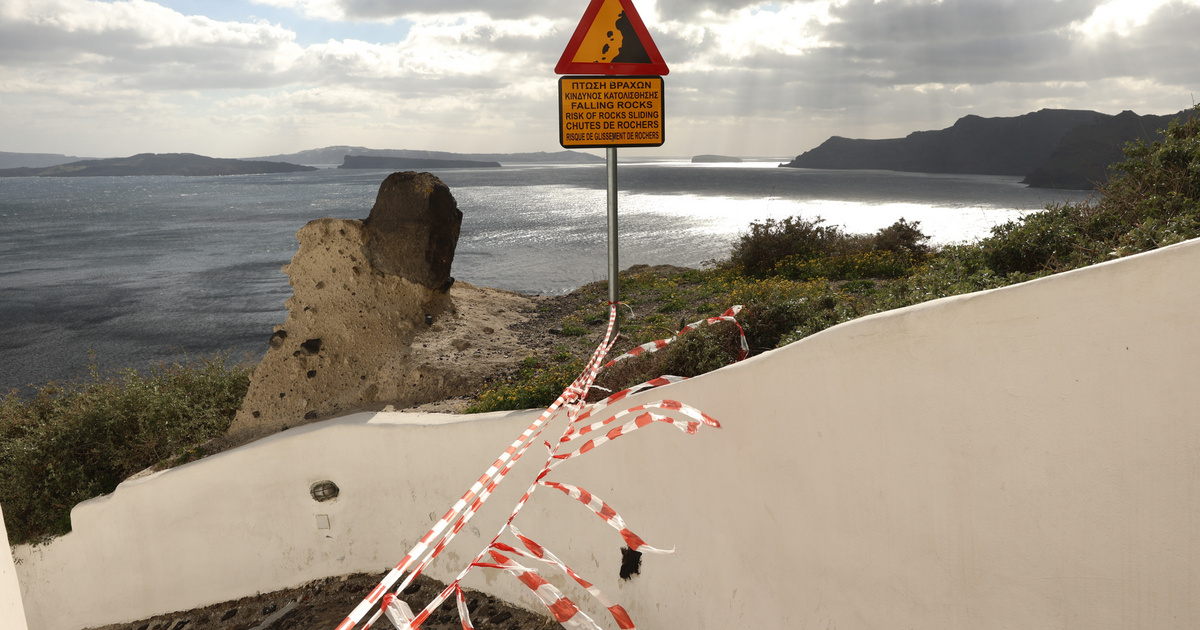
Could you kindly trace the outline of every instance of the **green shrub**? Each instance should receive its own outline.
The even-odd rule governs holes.
[[[988,266],[984,252],[978,245],[945,246],[907,277],[884,284],[873,293],[875,301],[869,312],[877,312],[916,304],[953,295],[957,295],[995,288],[1030,279],[1030,275],[1018,273],[1003,275],[997,274]]]
[[[804,259],[831,252],[835,245],[842,237],[842,233],[836,226],[824,226],[821,218],[810,220],[799,217],[788,217],[782,220],[768,219],[761,222],[755,221],[750,224],[748,233],[741,236],[732,247],[729,261],[734,269],[749,275],[769,275],[781,260],[790,257]]]
[[[741,351],[740,338],[737,326],[727,322],[720,322],[715,324],[702,326],[683,334],[663,349],[620,361],[602,371],[596,381],[597,389],[588,398],[593,401],[602,399],[611,393],[665,375],[692,377],[712,371],[736,361]]]
[[[1074,243],[1079,237],[1076,220],[1072,220],[1067,216],[1071,211],[1066,208],[1052,208],[1041,212],[1033,213],[1017,221],[1010,221],[992,228],[990,237],[983,240],[980,245],[989,268],[1000,274],[1019,273],[1035,273],[1055,267],[1068,258]]]
[[[583,362],[579,360],[564,360],[556,355],[554,362],[544,362],[535,357],[528,357],[522,361],[516,373],[505,380],[486,387],[466,409],[464,413],[480,413],[507,410],[516,410],[546,407],[553,403],[568,385],[575,380],[583,368]]]
[[[887,227],[880,229],[871,241],[872,248],[876,250],[908,255],[911,259],[918,259],[924,257],[932,251],[928,244],[930,237],[919,230],[920,221],[910,223],[901,217],[897,222]]]
[[[921,259],[906,251],[877,250],[879,251],[867,251],[805,259],[797,257],[788,257],[777,263],[774,275],[800,281],[805,281],[823,278],[830,280],[857,280],[879,278],[886,279],[903,277],[911,273],[916,265]]]
[[[733,246],[728,266],[739,273],[759,277],[780,276],[801,281],[817,279],[844,280],[870,278],[896,278],[906,275],[931,252],[928,243],[929,237],[920,231],[918,222],[909,223],[902,218],[873,235],[845,233],[836,227],[822,225],[824,220],[789,217],[779,221],[771,219],[752,223],[748,233],[740,236]]]
[[[70,510],[77,503],[113,491],[121,480],[152,465],[195,456],[195,446],[225,433],[248,388],[250,369],[244,366],[228,367],[225,355],[208,359],[155,366],[143,375],[132,369],[104,377],[94,365],[89,380],[65,385],[50,383],[27,399],[13,392],[0,398],[0,502],[4,505],[10,543],[35,542],[70,531]]]
[[[1057,205],[994,228],[991,235],[980,243],[988,268],[1000,275],[1057,272],[1089,265],[1115,257],[1141,252],[1200,236],[1200,109],[1199,105],[1187,121],[1173,121],[1163,133],[1163,140],[1148,144],[1140,140],[1125,146],[1125,161],[1113,166],[1112,176],[1099,188],[1099,198],[1085,203]]]
[[[736,297],[745,298],[735,301],[746,306],[740,318],[752,355],[781,346],[785,335],[801,330],[803,334],[793,337],[790,341],[825,329],[859,314],[852,297],[841,293],[823,280],[801,283],[775,279],[761,282],[747,290],[738,291]]]

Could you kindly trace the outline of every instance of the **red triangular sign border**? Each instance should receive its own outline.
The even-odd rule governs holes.
[[[624,10],[627,18],[650,59],[650,63],[628,63],[574,62],[573,60],[606,0],[592,0],[555,68],[555,74],[633,75],[667,75],[670,71],[645,27],[631,0],[617,0]]]

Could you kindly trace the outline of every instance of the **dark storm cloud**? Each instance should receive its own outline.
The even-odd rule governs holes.
[[[745,72],[770,73],[778,82],[800,82],[825,92],[854,93],[856,99],[865,90],[930,84],[977,85],[1008,83],[1036,86],[1049,95],[1056,89],[1051,84],[1128,77],[1154,78],[1169,84],[1196,85],[1200,78],[1194,59],[1200,58],[1200,45],[1193,33],[1200,32],[1200,7],[1182,2],[1167,3],[1146,17],[1147,23],[1126,33],[1088,34],[1076,28],[1092,16],[1100,2],[1096,0],[1017,0],[924,2],[855,0],[830,6],[828,23],[809,22],[810,34],[820,43],[799,53],[777,50],[765,45],[731,58],[718,53],[723,36],[718,25],[707,26],[702,33],[687,38],[655,33],[656,41],[668,59],[700,60],[730,73]],[[733,9],[745,3],[730,1],[719,5]]]
[[[830,13],[838,22],[829,26],[827,36],[830,41],[842,43],[883,42],[905,43],[960,41],[981,38],[997,38],[1058,30],[1089,17],[1100,3],[1096,0],[1061,0],[1053,3],[1042,0],[947,0],[935,3],[916,3],[891,0],[877,3],[871,0],[852,0],[843,5],[831,7]]]
[[[1066,30],[1072,23],[1084,20],[1094,12],[1095,0],[1068,0],[1050,3],[1039,0],[1022,0],[999,2],[948,1],[936,4],[919,4],[854,0],[846,5],[832,8],[831,15],[838,20],[824,31],[831,50],[816,53],[835,66],[853,72],[866,69],[887,69],[895,83],[986,83],[1004,80],[1038,80],[1043,68],[1071,55],[1072,42]]]

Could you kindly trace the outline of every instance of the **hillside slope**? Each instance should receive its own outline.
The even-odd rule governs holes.
[[[1097,184],[1106,180],[1108,167],[1123,160],[1123,149],[1126,143],[1137,140],[1151,142],[1162,138],[1161,131],[1166,128],[1173,119],[1190,116],[1190,109],[1171,115],[1139,115],[1131,111],[1125,111],[1115,116],[1104,116],[1095,124],[1078,126],[1067,133],[1046,162],[1028,174],[1022,182],[1032,187],[1085,190],[1096,188]]]
[[[943,130],[914,132],[904,138],[875,140],[853,139],[835,136],[784,165],[788,167],[826,169],[870,169],[933,173],[1006,175],[1024,176],[1045,162],[1068,132],[1079,125],[1096,123],[1103,115],[1093,110],[1044,110],[1014,117],[984,118],[972,115],[961,118],[952,126]]]

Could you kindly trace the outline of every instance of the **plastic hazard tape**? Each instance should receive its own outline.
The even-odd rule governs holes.
[[[530,589],[533,593],[546,607],[557,621],[566,628],[574,630],[602,630],[591,618],[580,610],[576,604],[566,597],[552,584],[543,578],[535,571],[519,564],[498,552],[493,550],[489,553],[497,563],[476,563],[472,566],[487,568],[498,568],[509,572]]]
[[[502,543],[496,543],[495,548],[501,551],[506,551],[526,557],[531,557],[556,567],[560,569],[578,583],[606,608],[622,630],[636,630],[632,620],[625,609],[608,598],[603,592],[570,568],[547,549],[523,535],[514,525],[509,528],[513,534],[529,552],[524,552]]]
[[[611,526],[618,531],[631,550],[646,553],[669,554],[674,553],[674,549],[664,550],[649,546],[638,536],[627,528],[624,521],[619,514],[600,498],[576,486],[543,480],[539,482],[543,486],[559,490],[583,504]],[[520,538],[520,534],[515,534]]]
[[[469,611],[462,588],[458,585],[456,585],[456,602],[463,628],[463,630],[473,630],[474,628],[470,620]]]
[[[408,575],[395,591],[402,592],[461,530],[542,431],[551,418],[564,406],[581,406],[583,398],[599,370],[599,365],[614,343],[615,306],[612,310],[604,339],[594,352],[585,370],[512,444],[413,548],[350,613],[338,626],[336,630],[348,630],[355,627],[375,606],[389,589],[412,567]],[[406,626],[416,629],[427,615],[450,594],[445,591]],[[384,612],[381,606],[365,625],[364,630],[371,627]],[[396,627],[406,630],[404,626]]]
[[[740,339],[741,349],[737,360],[744,360],[749,354],[749,347],[743,329],[735,317],[742,309],[741,304],[730,308],[721,315],[694,322],[683,327],[676,336],[645,343],[614,359],[603,367],[608,367],[620,361],[639,356],[645,353],[660,350],[676,340],[683,335],[697,328],[702,325],[713,324],[724,321],[732,322],[737,326],[740,333]]]
[[[655,553],[672,552],[651,547],[625,526],[624,520],[607,503],[581,488],[544,479],[553,469],[564,462],[583,455],[608,442],[656,422],[669,423],[687,434],[695,434],[703,426],[720,427],[719,422],[695,408],[674,400],[662,400],[621,410],[598,421],[583,423],[636,392],[685,380],[681,377],[663,376],[613,394],[590,406],[584,402],[600,371],[620,360],[660,349],[679,337],[644,344],[608,363],[602,363],[615,343],[616,305],[610,305],[610,318],[605,335],[580,375],[493,463],[468,490],[338,626],[336,630],[351,630],[372,610],[376,610],[362,629],[367,630],[384,614],[400,630],[416,630],[447,599],[454,595],[464,630],[473,630],[460,582],[474,568],[493,568],[508,572],[530,588],[560,624],[570,629],[602,630],[594,621],[534,570],[517,563],[508,556],[532,557],[563,570],[608,610],[622,630],[636,630],[627,612],[542,546],[521,534],[512,522],[539,486],[554,488],[578,500],[616,529],[632,550]],[[569,421],[556,443],[544,442],[549,452],[542,468],[499,531],[449,585],[416,614],[390,590],[402,593],[461,531],[554,418],[564,411]],[[701,325],[733,320],[742,307],[736,305],[721,315],[686,326],[680,331],[679,336]],[[528,551],[522,551],[499,540],[506,533],[512,533]],[[634,414],[638,415],[598,437],[585,438]],[[742,350],[739,361],[749,353],[740,324]],[[482,560],[489,554],[494,562]]]

